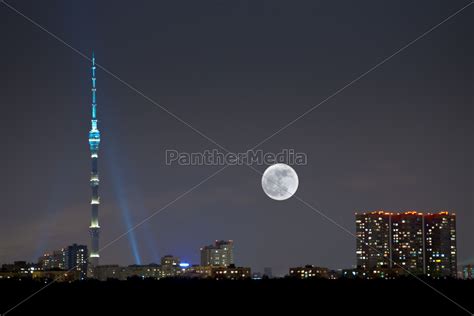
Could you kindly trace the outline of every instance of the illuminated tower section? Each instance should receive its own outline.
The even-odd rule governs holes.
[[[99,264],[99,236],[100,230],[98,214],[99,216],[99,206],[100,202],[99,191],[98,157],[99,146],[100,142],[100,132],[98,128],[96,96],[96,73],[95,58],[93,53],[92,58],[92,108],[91,129],[89,133],[89,141],[91,156],[91,172],[90,183],[92,192],[91,203],[91,223],[90,227],[91,239],[90,261],[91,269]]]

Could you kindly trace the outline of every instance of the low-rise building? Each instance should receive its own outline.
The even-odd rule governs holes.
[[[329,279],[330,277],[330,271],[328,268],[313,266],[315,265],[307,265],[303,267],[298,267],[290,268],[289,271],[289,276],[294,278],[303,279],[316,278],[320,278]]]
[[[212,267],[210,266],[204,266],[195,265],[188,267],[181,275],[181,277],[186,278],[211,278],[212,276]]]
[[[94,274],[95,278],[101,281],[105,281],[111,279],[123,280],[123,271],[124,267],[121,267],[117,265],[101,265],[94,267]]]
[[[32,279],[35,280],[61,282],[69,282],[76,281],[81,279],[81,271],[77,270],[65,271],[57,270],[59,271],[43,271],[39,270],[41,271],[36,271],[32,272]]]
[[[211,270],[211,277],[215,279],[216,280],[235,280],[250,279],[251,277],[251,269],[248,267],[236,267],[233,265],[231,265],[227,267],[212,267]]]

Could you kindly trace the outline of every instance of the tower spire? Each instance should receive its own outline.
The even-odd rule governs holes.
[[[100,140],[100,132],[98,128],[96,95],[96,69],[94,52],[92,54],[91,65],[92,77],[92,86],[91,91],[92,95],[91,114],[91,129],[89,133],[89,142],[91,157],[91,172],[90,183],[92,191],[91,202],[91,222],[90,226],[91,240],[91,248],[89,262],[90,266],[89,270],[92,277],[94,268],[99,264],[99,234],[100,230],[99,221],[99,206],[100,202],[99,191],[98,155]]]

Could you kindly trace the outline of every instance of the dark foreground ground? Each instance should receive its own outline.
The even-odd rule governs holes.
[[[290,315],[447,315],[472,315],[454,303],[450,299],[470,311],[474,311],[474,281],[449,280],[439,281],[426,281],[437,290],[446,295],[449,299],[417,280],[375,280],[371,281],[355,280],[301,280],[278,279],[251,281],[169,280],[154,281],[150,280],[115,281],[104,282],[86,281],[71,283],[55,283],[42,290],[19,306],[7,313],[7,315],[171,315],[230,315],[236,313],[243,315],[269,315],[274,313]],[[4,313],[33,293],[41,289],[46,284],[29,281],[8,281],[0,281],[0,313]]]

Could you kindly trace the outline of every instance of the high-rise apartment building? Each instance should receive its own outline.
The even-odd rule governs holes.
[[[414,274],[422,274],[424,271],[423,246],[424,242],[423,229],[423,214],[421,213],[412,211],[391,215],[391,242],[392,266],[398,265]]]
[[[402,273],[423,274],[432,277],[456,277],[457,273],[456,226],[456,218],[454,213],[445,212],[433,213],[424,213],[412,211],[399,213],[380,211],[375,211],[360,214],[356,214],[356,246],[357,268],[362,270],[371,271],[389,268],[395,268],[400,269]]]
[[[80,278],[84,280],[87,276],[88,260],[88,249],[86,245],[73,244],[65,248],[64,252],[65,262],[65,270],[75,270],[80,272]]]
[[[65,249],[61,249],[59,250],[55,250],[52,252],[48,252],[43,254],[38,260],[38,267],[42,270],[46,271],[57,270],[65,270],[66,266],[65,265]]]
[[[356,243],[357,267],[362,269],[385,268],[390,266],[391,247],[390,246],[390,219],[391,213],[382,211],[376,211],[362,214],[356,214]]]
[[[457,273],[457,259],[456,236],[456,216],[447,212],[439,212],[441,213],[427,214],[424,217],[425,251],[425,271],[426,275],[434,277],[443,277],[450,276],[455,277]]]
[[[229,266],[234,263],[233,248],[233,241],[231,240],[227,241],[222,240],[216,241],[213,245],[209,245],[204,247],[200,249],[201,253],[201,266],[221,266],[225,267]]]

